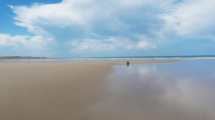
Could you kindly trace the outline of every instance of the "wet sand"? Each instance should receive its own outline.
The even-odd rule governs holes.
[[[215,89],[209,85],[215,85],[213,79],[214,78],[213,73],[207,72],[203,74],[205,70],[200,66],[196,68],[192,63],[176,63],[174,62],[162,64],[158,63],[149,63],[141,65],[139,61],[137,65],[132,65],[136,62],[134,60],[131,66],[127,67],[124,62],[104,61],[79,62],[14,62],[0,63],[0,119],[3,120],[132,120],[206,120],[215,120],[215,110],[214,101],[215,96],[212,91]],[[215,65],[214,63],[208,63],[211,67]],[[191,66],[190,72],[186,67]],[[208,64],[203,64],[204,67]]]
[[[43,63],[39,63],[35,62],[31,63],[0,63],[0,117],[1,120],[69,120],[74,119],[79,120],[82,116],[81,112],[87,105],[95,103],[98,98],[101,94],[103,84],[102,78],[109,72],[110,68],[107,64],[87,63],[71,63],[67,62],[63,63],[51,63],[47,62]]]

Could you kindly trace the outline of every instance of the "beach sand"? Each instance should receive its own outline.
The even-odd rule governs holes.
[[[213,95],[214,87],[209,87],[214,85],[213,74],[207,66],[214,68],[215,64],[211,62],[207,64],[202,62],[198,68],[199,63],[192,62],[186,63],[175,63],[175,61],[131,61],[130,67],[126,66],[126,61],[90,61],[62,61],[44,62],[40,61],[0,62],[0,120],[144,120],[142,119],[151,120],[214,120],[215,107],[214,104],[215,96]],[[164,65],[157,65],[157,63],[169,63]],[[202,64],[208,68],[206,69],[202,68]],[[186,66],[190,66],[189,70]]]
[[[96,102],[98,96],[102,95],[103,80],[104,76],[108,73],[111,67],[110,63],[84,62],[74,62],[76,63],[68,62],[43,62],[32,62],[28,63],[22,62],[17,62],[13,63],[9,62],[7,63],[0,63],[0,119],[3,120],[80,120],[82,116],[82,109],[86,108],[87,106]]]

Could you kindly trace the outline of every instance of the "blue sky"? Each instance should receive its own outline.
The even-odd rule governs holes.
[[[0,0],[0,56],[10,55],[31,56],[71,57],[114,56],[129,56],[172,55],[211,55],[215,53],[215,14],[212,13],[215,11],[215,1],[211,0],[107,0],[109,1],[103,0]]]

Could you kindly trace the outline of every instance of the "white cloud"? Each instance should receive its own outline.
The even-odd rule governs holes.
[[[205,36],[209,35],[214,34],[215,22],[215,14],[212,12],[215,11],[215,1],[213,0],[186,0],[172,7],[172,11],[164,15],[164,21],[165,19],[167,29],[175,31],[178,35],[189,35],[187,36],[196,35],[201,35],[199,36],[205,35]]]
[[[64,0],[58,3],[46,4],[36,4],[28,6],[10,6],[16,15],[15,17],[16,25],[27,28],[32,33],[37,36],[46,37],[43,35],[50,35],[46,38],[52,37],[53,39],[56,34],[51,32],[49,27],[64,30],[68,32],[67,29],[71,30],[71,34],[66,41],[70,41],[72,44],[72,49],[78,51],[95,50],[101,50],[105,51],[121,49],[134,49],[132,50],[151,48],[156,48],[155,41],[162,41],[162,39],[173,39],[179,36],[186,37],[195,36],[197,35],[202,37],[213,38],[215,29],[215,15],[211,12],[215,11],[215,2],[212,0],[186,0],[182,1],[174,0],[107,0],[109,1],[101,0]],[[139,35],[149,36],[146,38],[135,40],[132,38]],[[57,36],[56,38],[61,38],[61,36]],[[97,39],[96,35],[97,36],[102,39]],[[77,29],[79,33],[75,33]],[[95,37],[96,39],[90,39]],[[122,36],[124,37],[117,37]]]
[[[157,16],[154,14],[159,14],[163,19],[157,18],[156,17],[157,21],[164,22],[161,20],[164,20],[166,28],[171,31],[176,32],[180,35],[189,35],[203,33],[207,33],[211,31],[215,25],[214,21],[215,19],[215,15],[212,14],[215,9],[215,1],[211,0],[187,0],[176,3],[175,4],[176,0],[112,0],[106,1],[92,0],[64,0],[58,3],[52,4],[35,4],[31,6],[11,6],[16,15],[15,19],[17,25],[27,28],[30,31],[34,33],[46,33],[47,31],[45,30],[46,26],[54,25],[58,27],[71,27],[78,26],[83,29],[92,29],[90,27],[96,27],[94,23],[102,22],[110,27],[126,26],[126,24],[123,24],[124,20],[121,20],[119,17],[126,14],[130,11],[136,12],[139,11],[138,16],[143,16],[145,12],[150,15],[144,17],[150,17]],[[141,8],[151,7],[151,12],[149,12]],[[159,12],[157,13],[152,12],[157,10]],[[147,20],[146,18],[141,21],[147,22],[143,20]],[[129,16],[132,18],[137,16]],[[158,31],[156,28],[154,32]],[[156,22],[152,24],[157,24]]]
[[[136,12],[137,8],[143,15],[145,11],[141,10],[142,8],[146,7],[150,7],[150,6],[156,9],[165,9],[175,0],[131,0],[133,1],[127,0],[111,0],[107,1],[91,0],[62,0],[64,1],[58,3],[52,4],[35,4],[31,6],[11,6],[11,7],[16,15],[15,19],[17,25],[28,28],[28,30],[35,33],[39,33],[44,32],[44,31],[43,27],[47,25],[55,25],[59,27],[72,26],[70,27],[77,26],[84,26],[85,28],[90,26],[93,27],[91,25],[100,21],[104,22],[104,24],[109,24],[113,25],[114,23],[119,24],[123,22],[124,21],[119,20],[119,17],[123,14],[127,14],[127,12],[131,12],[132,11]]]
[[[2,49],[0,52],[1,55],[5,55],[6,56],[10,55],[23,56],[52,56],[55,54],[50,47],[54,42],[53,39],[49,38],[44,38],[43,36],[29,35],[13,35],[2,33],[0,33],[0,48]]]
[[[153,48],[155,46],[152,46],[149,42],[145,41],[139,41],[136,46],[136,48],[143,49],[149,48]]]
[[[84,24],[83,20],[88,18],[86,17],[84,17],[83,13],[80,12],[82,11],[73,12],[77,10],[72,10],[74,9],[73,7],[75,6],[70,6],[70,4],[66,4],[61,3],[57,4],[52,4],[40,5],[36,4],[32,6],[23,6],[15,7],[13,6],[11,7],[14,11],[16,15],[15,19],[16,21],[16,25],[27,28],[30,32],[42,34],[41,33],[47,32],[40,26],[55,25],[59,27],[67,26],[71,24]],[[82,16],[79,15],[82,14]]]
[[[79,38],[70,38],[73,44],[72,47],[73,50],[86,50],[90,49],[99,50],[116,50],[117,48],[128,49],[139,49],[154,48],[151,41],[144,40],[132,40],[132,36],[136,36],[136,31],[131,30],[131,33],[128,29],[132,28],[136,30],[144,28],[139,28],[135,29],[134,26],[140,26],[135,22],[142,21],[149,21],[149,17],[144,17],[145,14],[149,15],[152,11],[152,13],[155,11],[145,10],[141,10],[150,6],[159,9],[165,8],[174,0],[132,0],[134,1],[126,0],[112,0],[108,1],[90,0],[64,0],[58,3],[52,4],[36,4],[29,6],[10,6],[16,15],[15,17],[16,25],[27,28],[32,33],[40,36],[49,35],[54,36],[48,29],[49,26],[55,26],[56,29],[61,28],[84,29],[86,33],[80,33]],[[118,35],[111,35],[105,36],[99,31],[106,31],[105,34],[112,31],[112,34],[118,34],[123,31],[127,32],[128,37],[119,38]],[[92,34],[104,38],[98,39],[90,39]],[[140,18],[136,18],[137,16],[134,12],[138,12],[138,14],[143,14],[143,15],[140,15]],[[82,39],[82,34],[91,34],[83,38]],[[134,21],[130,18],[134,17]],[[154,26],[154,23],[149,23]],[[147,25],[141,25],[144,26],[149,26]],[[154,19],[154,17],[151,18]],[[147,24],[147,22],[144,23]]]
[[[22,46],[26,48],[38,48],[38,49],[40,48],[41,49],[46,45],[48,41],[51,41],[51,39],[47,40],[46,38],[46,40],[41,36],[33,36],[19,35],[13,36],[8,34],[4,34],[0,33],[0,46],[2,46],[17,47]]]
[[[78,40],[71,42],[72,53],[73,52],[83,52],[89,51],[87,52],[94,51],[105,51],[122,50],[141,50],[153,48],[157,47],[155,45],[155,44],[150,43],[150,41],[145,39],[141,39],[136,41],[126,38],[120,37],[111,37],[103,40],[99,39],[90,39]]]

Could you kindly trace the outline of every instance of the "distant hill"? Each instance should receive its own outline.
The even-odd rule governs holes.
[[[0,59],[48,59],[48,57],[40,57],[26,56],[0,56]]]

